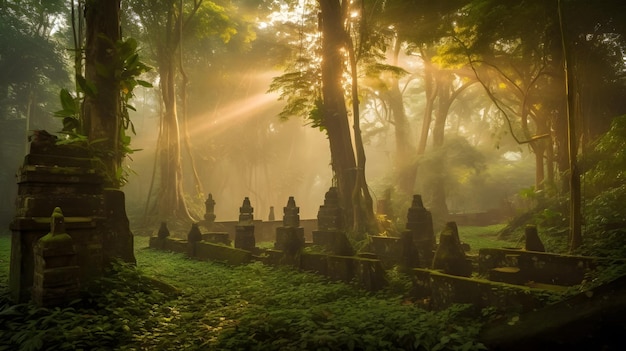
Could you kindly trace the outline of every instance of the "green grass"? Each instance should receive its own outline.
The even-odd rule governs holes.
[[[516,246],[515,242],[498,239],[498,232],[506,226],[505,224],[494,224],[496,225],[482,226],[461,226],[458,228],[459,232],[459,236],[461,241],[470,245],[470,253],[477,254],[480,248],[499,248]]]
[[[11,236],[7,231],[6,233],[0,232],[0,290],[5,289],[8,283],[9,272],[10,258],[10,252]]]
[[[6,291],[0,291],[0,350],[36,350],[45,348],[59,350],[87,349],[126,350],[358,350],[388,350],[479,349],[483,346],[476,342],[479,324],[465,317],[466,307],[459,306],[440,312],[428,312],[408,302],[403,296],[409,284],[399,273],[392,277],[392,288],[374,295],[347,284],[329,282],[322,277],[285,268],[277,269],[257,263],[236,267],[187,259],[184,255],[155,251],[147,248],[147,237],[136,237],[137,270],[120,265],[115,274],[86,289],[83,299],[66,308],[44,309],[28,304],[12,305],[6,300]],[[9,238],[3,235],[0,239],[1,248],[8,247]],[[163,284],[155,284],[154,277],[176,289],[163,288]],[[7,263],[8,251],[3,249],[1,259]],[[8,270],[3,263],[2,271]]]

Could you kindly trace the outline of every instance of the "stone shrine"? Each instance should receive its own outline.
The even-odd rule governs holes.
[[[170,236],[170,232],[166,222],[161,222],[159,229],[157,233],[157,237],[160,239],[164,239]]]
[[[196,255],[195,250],[195,244],[203,240],[202,234],[199,228],[198,223],[192,223],[190,230],[187,235],[188,250],[188,254],[190,257],[194,257]]]
[[[313,244],[321,246],[328,250],[333,254],[347,256],[354,255],[354,251],[346,235],[344,227],[343,212],[339,204],[338,191],[336,187],[331,187],[325,195],[324,204],[320,206],[318,213],[318,230],[312,232]]]
[[[538,235],[537,227],[534,225],[527,225],[525,228],[525,241],[524,250],[529,251],[546,252],[545,247]]]
[[[15,302],[24,302],[31,298],[33,285],[35,260],[33,250],[38,240],[49,232],[49,216],[57,206],[62,208],[65,214],[64,221],[67,234],[72,238],[76,252],[79,280],[84,282],[102,275],[104,267],[117,258],[134,264],[133,241],[125,211],[124,194],[117,189],[105,189],[103,178],[95,166],[100,160],[92,157],[84,145],[56,145],[56,137],[40,131],[30,144],[30,153],[26,156],[17,176],[18,192],[16,203],[16,214],[10,226],[12,232],[9,286],[11,297]]]
[[[211,231],[215,222],[216,216],[214,212],[214,210],[216,203],[213,198],[211,193],[210,192],[207,199],[205,202],[205,209],[204,220],[202,223],[207,229],[207,230]]]
[[[246,196],[240,209],[240,212],[238,224],[235,227],[235,248],[237,248],[250,251],[254,251],[256,245],[254,233],[253,214],[253,207],[251,206],[249,198]]]
[[[77,263],[77,256],[72,237],[66,233],[64,217],[61,209],[57,207],[53,212],[50,223],[50,232],[38,240],[34,247],[34,275],[32,291],[32,299],[37,305],[46,307],[60,305],[67,301],[75,300],[79,295],[79,267]]]
[[[455,222],[448,222],[440,235],[440,241],[434,256],[432,265],[432,269],[439,270],[446,274],[468,277],[472,272],[471,262],[467,258],[459,239],[457,227]]]
[[[435,249],[435,238],[431,213],[424,207],[421,195],[415,195],[413,197],[412,204],[407,213],[406,231],[401,236],[407,235],[411,236],[412,242],[416,247],[416,251],[419,257],[420,266],[427,267],[432,262],[434,249]],[[406,243],[410,241],[405,238]]]
[[[283,251],[287,257],[292,257],[299,253],[304,246],[305,241],[304,234],[304,228],[300,226],[299,206],[297,207],[293,195],[288,200],[287,206],[284,207],[283,226],[276,228],[276,238],[274,246],[275,249]]]

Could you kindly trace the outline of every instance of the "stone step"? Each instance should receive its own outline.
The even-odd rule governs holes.
[[[525,279],[521,273],[520,268],[516,267],[498,267],[490,270],[488,275],[488,279],[492,281],[508,283],[510,284],[523,285]]]
[[[41,183],[22,183],[18,189],[18,195],[44,196],[57,195],[65,195],[76,196],[77,194],[84,195],[88,194],[91,195],[101,195],[103,187],[99,184],[68,183],[61,184],[55,183]]]
[[[54,166],[72,167],[89,168],[93,168],[94,162],[98,162],[91,158],[88,158],[83,155],[83,157],[72,157],[57,155],[27,154],[24,159],[24,165],[31,165]]]
[[[28,166],[23,166],[17,176],[17,184],[30,183],[43,183],[64,184],[68,183],[73,184],[79,183],[84,184],[102,184],[102,177],[92,168],[70,167],[40,166],[32,165],[26,165]]]
[[[519,266],[519,261],[520,255],[518,254],[512,254],[508,253],[510,254],[505,254],[504,259],[504,263],[508,266],[513,267],[515,267]]]
[[[50,214],[57,207],[63,208],[61,209],[70,216],[79,217],[85,217],[102,215],[103,205],[104,200],[102,196],[94,195],[86,195],[64,196],[62,194],[57,196],[38,197],[21,195],[16,198],[16,217],[43,217]]]

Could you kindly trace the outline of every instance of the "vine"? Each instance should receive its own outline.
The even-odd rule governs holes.
[[[130,117],[129,110],[137,111],[131,103],[131,99],[135,96],[133,91],[137,86],[152,87],[151,83],[137,78],[144,73],[149,72],[152,68],[140,60],[138,49],[138,43],[133,37],[111,43],[115,51],[114,59],[106,64],[99,63],[98,74],[106,76],[113,76],[118,85],[120,96],[120,103],[118,114],[120,121],[118,152],[122,159],[137,150],[130,148],[131,138],[127,133],[128,129],[136,135],[135,127]],[[84,143],[91,152],[95,151],[92,145],[103,141],[102,139],[94,140],[89,140],[83,127],[84,112],[83,107],[85,96],[96,98],[98,94],[96,87],[81,74],[76,73],[77,92],[73,94],[67,89],[61,89],[59,96],[62,109],[55,112],[54,116],[62,119],[63,128],[60,133],[66,135],[56,144]],[[116,180],[116,184],[125,184],[128,172],[119,167],[114,173],[106,175]],[[111,40],[105,37],[100,37],[105,40]],[[99,156],[94,152],[95,157]]]

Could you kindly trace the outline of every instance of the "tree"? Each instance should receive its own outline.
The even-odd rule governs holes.
[[[559,167],[562,183],[561,190],[569,193],[572,202],[571,221],[571,248],[575,248],[580,242],[580,181],[576,164],[576,156],[580,150],[580,141],[593,139],[590,128],[580,128],[573,125],[606,124],[594,116],[603,114],[605,107],[594,93],[613,81],[609,78],[602,81],[596,80],[597,74],[587,74],[601,66],[610,67],[614,74],[623,68],[622,40],[624,31],[622,24],[623,2],[610,0],[595,2],[583,0],[559,2],[530,1],[504,5],[499,0],[475,0],[466,10],[468,22],[462,25],[469,32],[463,37],[470,40],[468,57],[476,69],[479,63],[484,88],[511,125],[511,134],[515,133],[514,126],[521,130],[523,137],[515,140],[529,144],[535,153],[537,174],[537,189],[542,187],[544,176],[544,155],[548,158],[548,179],[553,175],[552,164],[555,160]],[[501,78],[486,84],[484,78],[488,70]],[[497,89],[504,85],[509,95],[499,95]],[[509,114],[520,117],[519,124],[510,119]],[[556,145],[556,156],[552,156],[552,145]]]
[[[353,223],[353,228],[356,238],[362,239],[365,232],[375,233],[375,229],[372,200],[365,179],[365,157],[359,128],[358,95],[354,93],[357,88],[356,73],[356,60],[353,44],[344,25],[347,20],[349,6],[347,1],[333,0],[319,0],[322,38],[322,61],[321,65],[322,93],[321,117],[323,125],[327,132],[330,145],[333,169],[337,182],[342,206],[352,214],[346,214],[346,218],[351,219],[348,223]],[[348,115],[342,82],[342,77],[345,72],[344,65],[345,56],[342,51],[348,51],[351,68],[353,109],[355,145],[353,144],[349,128]]]
[[[182,160],[181,151],[183,140],[186,136],[180,127],[184,122],[184,110],[182,117],[178,102],[181,97],[179,90],[184,92],[187,82],[181,59],[184,55],[182,45],[185,37],[217,35],[227,42],[236,31],[229,16],[227,7],[229,3],[225,2],[224,6],[212,1],[195,0],[191,2],[179,0],[162,0],[150,2],[138,1],[129,2],[130,18],[138,20],[142,25],[137,29],[142,31],[141,35],[150,44],[159,76],[159,84],[163,109],[161,116],[161,126],[157,149],[159,164],[159,177],[160,185],[155,199],[156,215],[161,218],[192,218],[184,197]],[[178,83],[179,74],[183,81]],[[181,100],[185,106],[185,96]]]
[[[107,1],[102,0],[89,2],[85,9],[86,32],[85,55],[85,80],[93,85],[94,91],[85,95],[83,129],[90,141],[103,140],[94,144],[103,163],[110,174],[117,174],[121,165],[122,155],[119,149],[121,123],[119,114],[121,106],[119,81],[115,74],[115,67],[110,64],[119,61],[118,51],[115,44],[121,40],[120,25],[120,0]],[[118,187],[120,184],[110,184]]]
[[[27,125],[26,129],[36,128],[43,129],[49,126],[46,122],[46,106],[57,100],[57,92],[55,88],[69,81],[64,65],[64,56],[60,46],[53,36],[55,24],[64,10],[63,1],[48,1],[44,3],[33,1],[3,1],[0,5],[0,77],[0,118],[7,119],[24,119]]]
[[[359,111],[358,77],[357,64],[363,49],[355,44],[350,34],[353,33],[350,12],[360,8],[351,8],[348,1],[332,0],[319,0],[318,4],[319,8],[319,30],[321,34],[321,44],[315,41],[309,41],[301,34],[301,39],[290,44],[295,46],[297,54],[292,65],[287,66],[287,72],[273,81],[269,91],[281,91],[281,99],[286,100],[287,104],[280,115],[282,119],[294,116],[304,116],[310,120],[312,126],[324,131],[328,137],[331,155],[331,164],[334,177],[333,182],[338,188],[346,222],[351,224],[354,238],[363,239],[366,233],[375,234],[378,230],[373,211],[373,203],[365,177],[365,154],[360,130]],[[346,95],[350,96],[352,116],[354,120],[351,133],[349,122]],[[303,12],[311,14],[314,10],[305,8]],[[310,56],[311,52],[319,53],[319,56]],[[347,84],[345,76],[350,76]],[[359,29],[353,31],[360,34]]]

